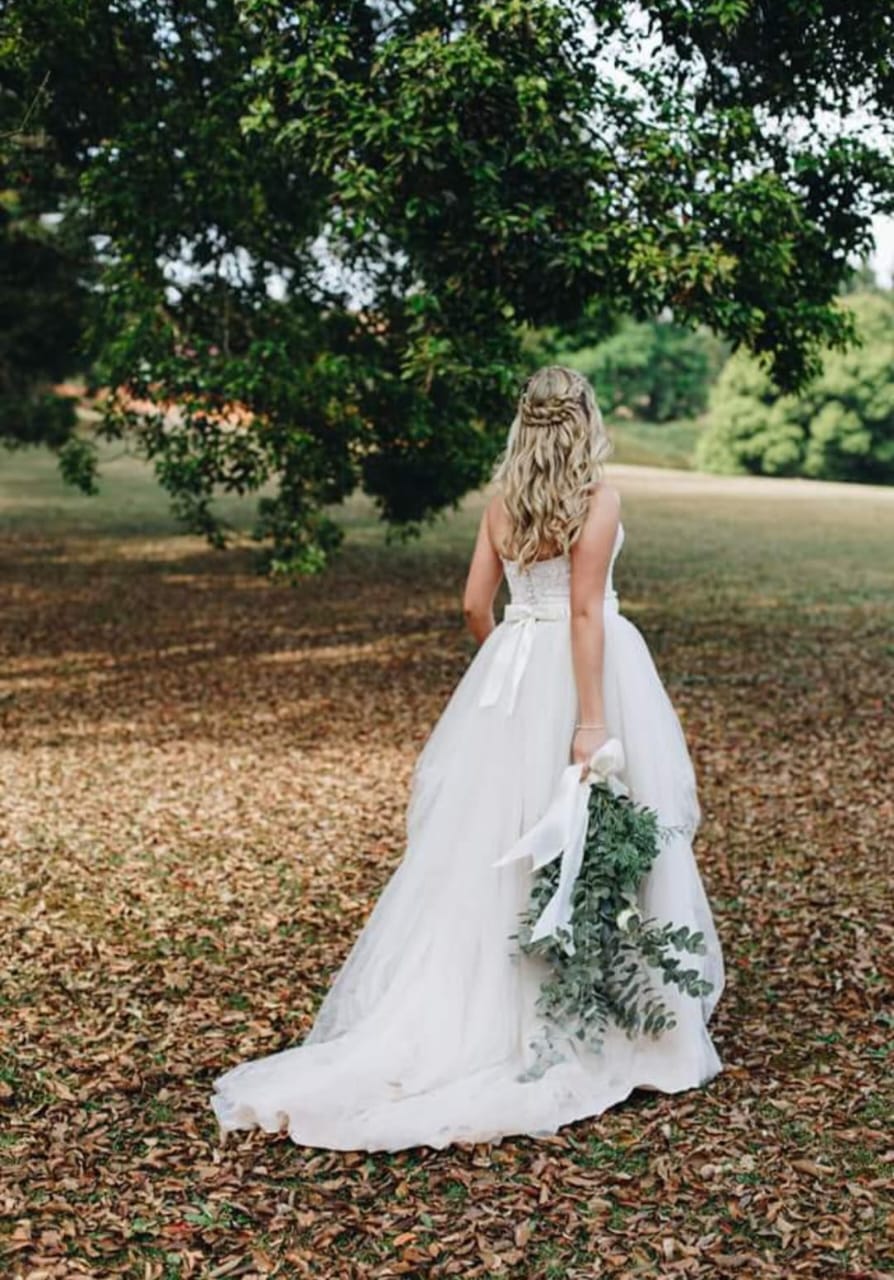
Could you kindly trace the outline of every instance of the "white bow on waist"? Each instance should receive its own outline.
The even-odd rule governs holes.
[[[492,656],[489,670],[478,705],[483,708],[496,705],[507,680],[511,681],[507,714],[511,715],[515,708],[519,688],[534,642],[534,625],[538,622],[552,622],[570,619],[570,603],[566,601],[545,601],[534,604],[510,603],[505,607],[502,629],[503,633]],[[618,604],[617,593],[613,591],[605,595],[606,605],[617,610]]]

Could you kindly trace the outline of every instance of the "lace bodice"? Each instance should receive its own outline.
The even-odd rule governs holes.
[[[570,592],[571,566],[567,554],[538,561],[523,570],[519,569],[515,561],[503,559],[504,572],[509,586],[512,604],[532,606],[568,603]],[[624,541],[624,527],[619,523],[606,582],[605,599],[616,600],[617,596],[613,582],[613,568]]]

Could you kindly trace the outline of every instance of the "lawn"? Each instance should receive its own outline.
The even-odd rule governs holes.
[[[366,503],[347,506],[347,546],[328,574],[287,587],[259,578],[247,540],[223,554],[178,534],[150,477],[130,458],[110,460],[103,495],[92,501],[64,493],[45,455],[4,455],[0,489],[0,733],[0,931],[5,965],[0,1074],[4,1275],[40,1280],[81,1275],[173,1280],[183,1277],[513,1277],[548,1280],[600,1277],[883,1277],[894,1269],[886,1244],[893,1155],[890,1131],[890,863],[894,737],[892,713],[894,491],[615,466],[627,537],[615,574],[623,610],[644,633],[683,723],[697,769],[704,819],[695,847],[727,956],[728,985],[711,1028],[726,1069],[707,1089],[671,1097],[647,1094],[548,1139],[376,1155],[320,1152],[258,1133],[233,1135],[222,1151],[207,1100],[212,1078],[235,1062],[299,1043],[333,974],[402,853],[403,817],[412,762],[473,652],[458,607],[480,496],[410,545],[386,545]],[[248,527],[245,507],[231,504],[237,527]]]
[[[691,467],[696,443],[699,435],[704,428],[704,419],[683,419],[657,423],[630,419],[612,424],[609,428],[614,447],[612,459],[618,463],[685,469]]]

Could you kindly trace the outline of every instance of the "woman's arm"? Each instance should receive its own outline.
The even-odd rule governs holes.
[[[479,643],[483,642],[495,626],[493,603],[503,572],[502,563],[491,538],[489,516],[491,502],[483,512],[464,590],[463,607],[466,624]]]
[[[579,724],[596,727],[576,730],[572,745],[572,760],[584,764],[609,736],[606,728],[603,698],[604,631],[604,595],[620,514],[620,496],[616,490],[601,485],[592,500],[582,531],[571,552],[571,633],[573,666],[578,695]]]

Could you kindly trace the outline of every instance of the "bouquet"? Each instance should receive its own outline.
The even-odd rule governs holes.
[[[554,800],[542,818],[495,866],[531,855],[535,872],[530,898],[516,937],[523,952],[547,959],[552,973],[542,985],[536,1008],[544,1020],[541,1040],[532,1044],[538,1059],[529,1075],[538,1075],[563,1056],[555,1042],[555,1033],[571,1034],[595,1052],[601,1051],[610,1021],[633,1037],[639,1034],[657,1036],[677,1024],[652,978],[653,973],[696,999],[714,987],[696,969],[682,967],[680,954],[705,954],[703,934],[642,916],[638,903],[638,890],[660,851],[660,843],[676,830],[660,826],[656,812],[633,801],[618,775],[625,765],[622,743],[612,737],[592,756],[583,775],[580,764],[567,766]]]

